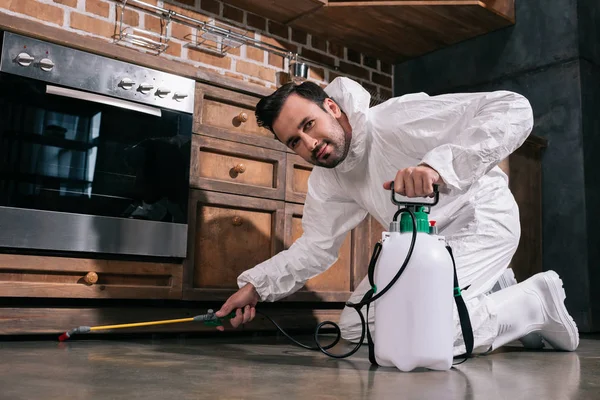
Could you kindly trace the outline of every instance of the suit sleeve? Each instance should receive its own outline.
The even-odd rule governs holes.
[[[394,98],[383,104],[372,109],[374,127],[388,146],[395,146],[406,154],[437,170],[444,181],[451,189],[464,191],[522,145],[532,130],[534,120],[531,105],[524,96],[506,90],[485,93],[469,93],[441,95],[432,97],[422,94]]]
[[[345,197],[336,181],[329,174],[326,178],[323,173],[316,169],[310,174],[308,191],[305,202],[302,221],[303,233],[290,247],[251,269],[244,272],[238,278],[238,284],[240,288],[249,282],[254,285],[262,301],[276,301],[290,295],[302,288],[306,281],[324,272],[337,261],[340,248],[348,232],[357,226],[366,216],[367,212],[352,200]]]

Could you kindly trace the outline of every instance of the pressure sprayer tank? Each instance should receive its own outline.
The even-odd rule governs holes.
[[[454,300],[453,293],[454,273],[452,259],[446,247],[444,238],[435,234],[430,234],[428,215],[422,206],[413,208],[417,227],[417,236],[412,255],[403,273],[392,287],[382,296],[374,302],[375,307],[374,339],[376,360],[381,366],[396,367],[402,371],[410,371],[421,367],[436,370],[448,370],[452,367],[454,334],[453,309]],[[413,222],[409,212],[403,212],[400,221],[391,222],[390,231],[383,233],[381,251],[374,275],[374,282],[377,288],[382,289],[388,285],[402,265],[408,253],[412,238]]]

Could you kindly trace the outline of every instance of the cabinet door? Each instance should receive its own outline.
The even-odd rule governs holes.
[[[197,83],[195,97],[195,107],[193,131],[196,133],[242,143],[284,151],[287,147],[277,140],[272,132],[265,128],[259,127],[255,115],[255,108],[260,98],[208,85]]]
[[[210,190],[283,200],[285,191],[285,173],[286,165],[284,152],[257,147],[199,135],[193,135],[192,142],[192,154],[190,178],[190,187]]]
[[[353,236],[354,232],[349,232],[344,241],[340,249],[338,260],[325,272],[309,280],[301,290],[285,299],[287,300],[296,301],[346,301],[350,295],[353,284],[354,265],[353,248]],[[286,203],[285,212],[285,237],[284,244],[286,249],[290,247],[303,233],[302,224],[302,219],[303,205]]]
[[[207,191],[193,190],[190,196],[189,250],[185,268],[184,299],[203,300],[224,300],[238,289],[237,280],[239,274],[270,258],[283,249],[284,202]]]
[[[287,202],[304,203],[308,187],[308,180],[313,167],[313,165],[307,162],[299,156],[294,154],[288,154],[286,164],[286,189],[285,198]]]
[[[90,298],[155,299],[180,299],[182,287],[182,264],[158,263],[116,260],[106,260],[10,254],[0,254],[0,296],[19,297]]]

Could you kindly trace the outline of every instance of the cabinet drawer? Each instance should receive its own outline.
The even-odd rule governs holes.
[[[277,140],[269,130],[258,126],[255,114],[255,108],[261,97],[257,97],[207,85],[198,83],[196,87],[195,99],[194,132],[205,135],[263,147],[284,151],[288,148]]]
[[[0,296],[21,297],[118,298],[149,299],[181,299],[181,294],[183,268],[181,264],[155,263],[112,260],[103,260],[6,254],[0,254]]]
[[[287,202],[304,203],[308,187],[308,180],[313,167],[313,165],[307,162],[299,156],[294,154],[288,154],[286,158],[286,189],[285,198]]]
[[[189,256],[186,264],[184,298],[214,300],[225,299],[237,289],[237,278],[239,274],[270,258],[283,249],[284,201],[253,198],[221,193],[195,190],[191,194],[190,219]]]
[[[294,295],[290,296],[290,300],[303,300],[308,299],[313,300],[342,301],[346,301],[350,294],[351,290],[353,266],[352,241],[352,232],[349,232],[340,249],[338,260],[325,272],[307,281],[304,287]],[[284,245],[287,250],[303,233],[302,220],[303,206],[296,204],[286,204],[285,209],[285,228]]]
[[[191,163],[190,184],[194,188],[278,199],[283,199],[285,195],[285,160],[286,154],[282,152],[241,144],[200,135],[193,135],[192,145],[193,151]]]

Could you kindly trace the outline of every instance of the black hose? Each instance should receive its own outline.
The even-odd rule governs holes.
[[[338,343],[341,338],[341,331],[338,325],[331,321],[325,321],[317,325],[314,334],[314,339],[316,346],[309,346],[299,342],[294,339],[270,317],[263,313],[257,310],[257,313],[261,314],[271,321],[280,332],[297,345],[305,349],[319,351],[333,358],[345,358],[350,356],[357,352],[362,345],[366,334],[367,323],[360,309],[364,306],[370,304],[385,294],[397,281],[405,269],[412,255],[416,241],[417,233],[416,217],[411,209],[407,208],[397,210],[392,221],[397,221],[398,216],[404,212],[408,212],[411,216],[413,228],[411,242],[408,252],[404,261],[398,272],[386,287],[374,296],[375,292],[374,275],[375,268],[382,246],[380,242],[377,243],[374,250],[369,264],[368,275],[369,281],[372,287],[361,301],[357,303],[346,302],[345,305],[354,309],[359,315],[362,327],[360,340],[356,346],[348,352],[343,354],[334,354],[327,351]],[[336,332],[336,337],[333,343],[326,346],[322,346],[319,340],[319,331],[326,325],[332,325]]]

